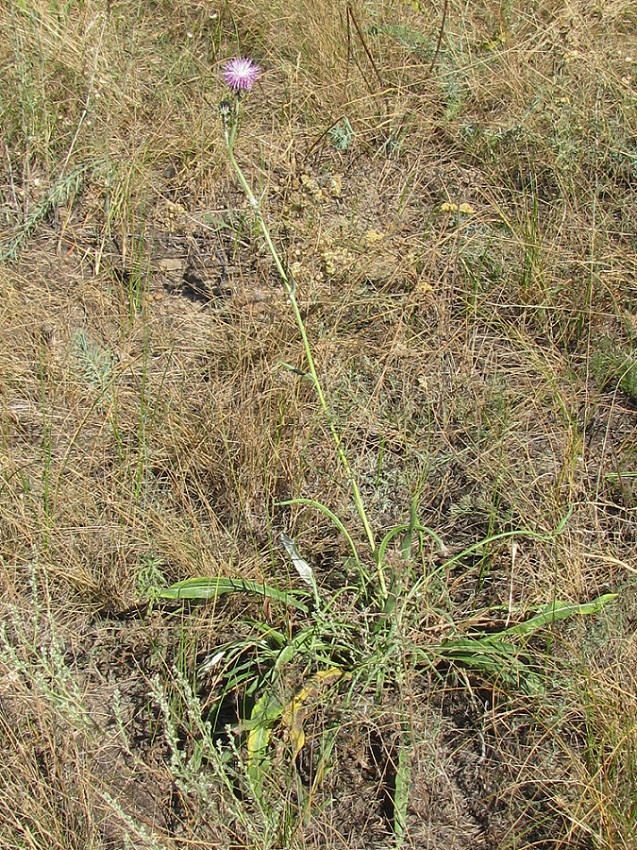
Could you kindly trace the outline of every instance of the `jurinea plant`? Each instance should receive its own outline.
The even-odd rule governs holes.
[[[226,64],[223,74],[230,96],[220,104],[225,144],[231,165],[254,212],[254,218],[272,256],[299,331],[307,364],[305,377],[311,380],[353,495],[353,499],[376,566],[376,607],[370,613],[366,593],[369,579],[355,541],[339,518],[318,500],[298,498],[284,504],[306,505],[322,512],[344,536],[360,573],[360,591],[355,604],[363,614],[360,618],[343,616],[335,602],[342,590],[330,600],[323,600],[312,569],[297,550],[294,541],[283,533],[281,540],[291,561],[307,588],[288,592],[241,578],[192,578],[156,591],[158,597],[170,599],[215,599],[224,594],[247,593],[284,605],[296,618],[295,626],[282,628],[270,622],[252,622],[252,634],[218,647],[207,665],[223,664],[219,694],[211,714],[213,727],[218,730],[224,698],[235,695],[239,728],[245,743],[245,782],[263,811],[278,812],[277,805],[269,802],[274,727],[281,726],[290,744],[292,770],[305,742],[303,719],[309,705],[332,689],[348,687],[347,702],[357,690],[400,694],[406,667],[436,669],[440,666],[457,665],[471,669],[508,688],[533,694],[541,693],[544,683],[524,645],[525,639],[549,625],[572,616],[595,614],[617,596],[609,593],[581,606],[556,600],[518,624],[493,632],[477,631],[449,620],[449,636],[421,647],[409,641],[414,601],[452,568],[491,544],[524,538],[549,543],[564,529],[570,511],[551,536],[526,529],[496,533],[452,556],[436,533],[419,522],[416,496],[411,504],[409,522],[392,528],[376,543],[356,480],[317,373],[312,350],[297,301],[295,283],[275,245],[259,201],[235,157],[235,146],[240,125],[242,101],[262,72],[249,58],[236,58]],[[396,848],[404,843],[411,776],[412,749],[406,723],[400,727],[395,757],[395,776],[387,785]],[[421,552],[426,536],[434,540],[444,560],[424,572],[403,595],[400,591],[401,577],[392,569],[388,581],[384,571],[387,549],[399,536],[401,557],[406,569],[415,545]],[[298,785],[300,816],[305,818],[325,771],[335,739],[325,732],[311,789]],[[292,663],[303,684],[291,691],[289,670]]]

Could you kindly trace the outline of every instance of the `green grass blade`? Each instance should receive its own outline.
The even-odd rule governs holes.
[[[527,529],[516,529],[518,530],[502,532],[484,538],[469,546],[460,552],[447,559],[443,564],[436,569],[436,572],[447,570],[454,564],[471,554],[482,550],[495,542],[501,541],[513,538],[522,538],[550,543],[554,540],[554,535],[550,535],[544,534]]]
[[[442,538],[431,529],[417,522],[413,525],[410,523],[405,523],[394,527],[387,532],[383,538],[378,548],[376,556],[378,562],[383,562],[387,548],[390,542],[398,535],[405,532],[401,545],[401,555],[404,560],[408,560],[412,546],[414,533],[418,535],[421,547],[424,536],[432,538],[437,545],[440,553],[445,554],[447,550]]]

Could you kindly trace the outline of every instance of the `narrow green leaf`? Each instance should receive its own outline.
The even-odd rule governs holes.
[[[492,637],[513,636],[524,636],[532,633],[547,625],[575,615],[590,615],[598,613],[605,605],[616,599],[618,594],[614,593],[607,593],[587,603],[577,604],[571,604],[556,600],[546,606],[544,610],[527,620],[508,629]]]
[[[481,671],[489,676],[498,678],[510,685],[521,688],[528,693],[539,693],[542,688],[541,679],[518,657],[519,649],[509,638],[528,636],[548,625],[575,615],[589,615],[597,613],[607,604],[616,598],[618,594],[608,593],[587,603],[571,604],[555,600],[540,612],[529,619],[506,630],[492,634],[453,638],[446,641],[435,648],[441,659],[460,664]]]
[[[338,516],[323,504],[315,500],[304,498],[296,498],[276,503],[280,506],[294,506],[298,505],[312,507],[326,515],[343,535],[351,550],[358,568],[362,570],[362,567],[356,547],[351,536]]]
[[[394,831],[396,848],[402,847],[405,839],[406,821],[409,793],[411,782],[411,761],[412,749],[404,741],[399,744],[398,753],[398,764],[396,773],[393,804],[394,810]]]
[[[512,644],[503,641],[491,642],[478,638],[463,638],[448,641],[435,648],[441,659],[476,670],[493,679],[500,680],[510,687],[518,689],[530,694],[537,694],[543,689],[538,676],[517,657],[518,649]]]
[[[216,577],[195,577],[174,584],[167,588],[159,588],[156,593],[160,598],[169,599],[215,599],[219,596],[230,593],[241,592],[250,593],[279,602],[289,607],[293,607],[307,614],[309,608],[294,595],[261,583],[243,579]],[[297,595],[308,596],[306,592],[295,591]]]
[[[280,717],[283,707],[279,701],[267,690],[257,700],[252,711],[250,721],[244,725],[249,729],[247,745],[247,772],[252,782],[255,791],[260,797],[270,764],[268,749],[273,723]]]

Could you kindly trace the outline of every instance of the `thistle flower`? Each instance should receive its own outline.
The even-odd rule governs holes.
[[[249,91],[261,74],[261,68],[248,58],[234,58],[225,65],[223,72],[224,80],[231,91],[238,93],[244,91]]]

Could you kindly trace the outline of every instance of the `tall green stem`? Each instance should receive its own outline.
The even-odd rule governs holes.
[[[327,403],[316,369],[310,344],[296,298],[294,281],[288,277],[278,252],[274,244],[262,213],[260,203],[254,194],[234,156],[234,144],[237,126],[235,117],[235,123],[230,129],[226,129],[225,139],[230,161],[245,194],[254,211],[256,219],[274,261],[288,298],[301,336],[309,372],[336,447],[339,460],[347,476],[352,492],[355,505],[372,552],[376,556],[377,549],[373,533],[364,506],[358,485],[344,449],[330,409]],[[387,586],[381,561],[376,558],[378,580],[383,598],[387,598]]]

